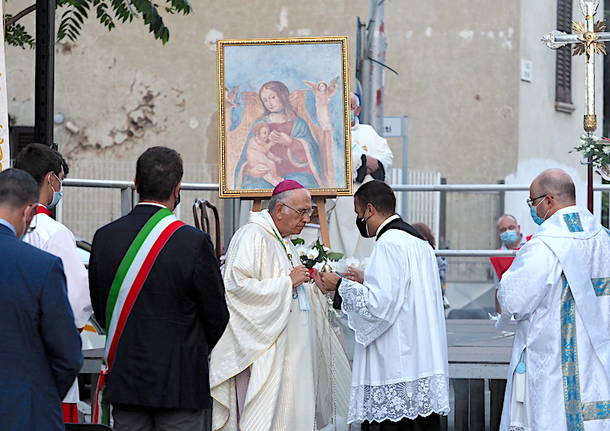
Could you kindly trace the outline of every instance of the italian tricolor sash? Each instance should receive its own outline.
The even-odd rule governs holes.
[[[173,234],[186,223],[177,219],[169,209],[162,208],[154,214],[142,228],[130,246],[122,260],[115,275],[107,301],[106,312],[106,340],[104,356],[95,395],[92,422],[108,424],[110,420],[110,404],[102,398],[107,378],[113,366],[119,341],[133,306],[160,252]]]

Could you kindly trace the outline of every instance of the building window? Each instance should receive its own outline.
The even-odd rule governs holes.
[[[572,103],[571,86],[572,64],[571,45],[560,48],[556,52],[556,83],[555,104],[556,110],[566,112],[571,112],[575,109]],[[572,33],[572,0],[557,0],[557,30],[567,33]]]

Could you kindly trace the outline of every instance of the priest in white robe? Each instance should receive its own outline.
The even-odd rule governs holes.
[[[610,429],[610,239],[603,228],[589,211],[575,205],[575,187],[569,175],[558,169],[543,171],[531,184],[529,203],[533,220],[541,227],[519,251],[514,262],[501,280],[498,297],[503,313],[501,322],[513,316],[518,321],[510,364],[501,425],[502,431],[555,431],[570,430],[598,431]]]
[[[373,422],[379,422],[381,430],[429,431],[440,430],[441,416],[449,413],[449,389],[447,347],[444,312],[436,259],[433,249],[413,227],[403,221],[395,213],[396,200],[392,189],[383,182],[375,180],[361,186],[354,196],[358,230],[362,236],[378,238],[373,253],[364,273],[351,268],[343,279],[333,272],[316,274],[316,282],[324,292],[338,289],[342,310],[347,314],[349,325],[355,332],[356,338],[348,422],[363,423],[363,430]]]
[[[228,431],[285,431],[346,430],[346,422],[350,369],[345,353],[329,322],[329,305],[327,299],[309,279],[309,272],[300,262],[298,253],[289,237],[300,233],[312,213],[311,194],[295,181],[286,180],[276,185],[267,210],[251,214],[249,222],[235,233],[228,250],[223,274],[230,317],[227,329],[211,354],[210,375],[211,394],[213,399],[213,429]]]
[[[360,112],[360,103],[358,97],[353,92],[350,96],[351,131],[352,179],[354,192],[364,183],[374,179],[385,181],[389,174],[393,158],[393,154],[386,140],[377,134],[372,126],[359,123],[358,116]],[[328,202],[329,214],[329,233],[332,251],[342,252],[347,258],[355,258],[360,260],[370,257],[375,243],[373,239],[360,237],[356,229],[351,216],[353,209],[353,196],[344,196]]]

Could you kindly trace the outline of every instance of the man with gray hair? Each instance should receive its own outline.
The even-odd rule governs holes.
[[[230,315],[229,325],[211,355],[210,382],[213,401],[213,429],[228,431],[245,430],[270,431],[308,431],[321,429],[330,424],[346,420],[350,375],[349,364],[335,332],[331,329],[327,318],[329,305],[323,294],[312,284],[308,270],[299,260],[299,255],[289,237],[301,233],[313,212],[310,193],[294,180],[284,180],[275,187],[267,210],[250,214],[250,221],[235,233],[228,249],[223,276]]]
[[[61,259],[21,241],[36,213],[38,196],[38,186],[32,176],[18,169],[8,169],[0,173],[0,330],[3,339],[0,345],[0,414],[3,431],[58,431],[64,429],[61,407],[61,401],[70,388],[82,365],[81,340],[74,323],[74,317],[67,297],[66,282]]]
[[[514,316],[517,326],[510,365],[501,426],[501,430],[606,430],[610,428],[610,315],[610,238],[596,219],[589,211],[576,205],[574,182],[567,173],[559,169],[549,169],[536,176],[530,187],[530,196],[527,200],[533,221],[540,226],[532,238],[519,250],[513,263],[501,280],[498,297],[503,313],[499,325]]]
[[[501,244],[500,249],[505,250],[517,250],[524,244],[526,240],[521,232],[521,228],[517,220],[513,215],[507,214],[502,214],[497,220],[496,224],[497,230]]]
[[[353,189],[354,193],[362,184],[374,179],[387,181],[393,158],[393,154],[386,140],[377,134],[372,126],[360,123],[358,117],[360,110],[360,101],[356,94],[350,93],[351,136],[352,172]],[[329,231],[331,247],[334,251],[342,252],[347,257],[361,259],[368,258],[372,252],[375,243],[374,239],[361,237],[355,228],[353,216],[354,201],[352,196],[341,196],[328,203],[329,211]]]

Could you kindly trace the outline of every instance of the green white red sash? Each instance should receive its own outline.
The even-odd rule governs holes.
[[[151,270],[158,255],[171,236],[186,223],[177,219],[169,209],[162,208],[154,214],[142,228],[130,246],[126,254],[123,258],[115,275],[107,301],[106,312],[106,343],[101,372],[99,376],[95,396],[92,422],[109,424],[110,419],[110,404],[102,399],[107,378],[113,366],[119,341],[133,306]]]

